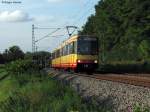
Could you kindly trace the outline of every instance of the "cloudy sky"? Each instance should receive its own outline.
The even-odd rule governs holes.
[[[31,51],[31,46],[32,24],[35,24],[36,27],[52,27],[50,28],[64,27],[70,25],[75,25],[81,28],[82,25],[85,24],[87,17],[94,13],[94,8],[95,4],[97,4],[99,0],[19,0],[0,0],[0,52],[5,51],[3,50],[11,46],[16,45],[20,46],[24,51]],[[67,32],[65,29],[63,29],[53,34],[53,36],[58,35],[63,35],[65,34],[66,36],[60,37],[50,37],[38,42],[37,45],[39,50],[45,50],[50,51],[60,44],[63,40],[67,38]],[[35,30],[35,36],[37,40],[41,38],[54,30],[48,30]],[[20,3],[11,3],[13,2],[22,2]]]

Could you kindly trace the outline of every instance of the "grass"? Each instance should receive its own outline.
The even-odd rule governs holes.
[[[10,80],[12,79],[9,77],[7,77],[7,78],[1,81],[0,82],[0,90],[1,88],[0,93],[0,102],[3,101],[5,101],[9,96],[12,90],[13,92],[16,87],[17,89],[17,86],[14,80]]]
[[[0,65],[0,81],[1,79],[1,78],[6,77],[4,76],[8,74],[7,73],[5,69],[4,65]]]
[[[35,72],[29,72],[27,73],[15,75],[11,75],[0,82],[0,89],[1,87],[0,96],[0,112],[106,112],[106,110],[103,110],[99,107],[92,103],[87,103],[81,99],[81,97],[69,87],[62,84],[52,79],[43,73]]]
[[[10,77],[9,77],[4,80],[1,79],[6,75],[6,72],[3,66],[1,64],[0,66],[0,80],[1,78],[0,83],[0,90],[1,88],[0,93],[0,102],[3,101],[8,98],[9,94],[8,96],[10,90],[14,89],[13,88],[13,83],[11,79],[10,81]]]

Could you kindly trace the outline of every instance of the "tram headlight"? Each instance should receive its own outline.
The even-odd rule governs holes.
[[[79,63],[81,63],[81,60],[76,61]]]
[[[98,60],[95,60],[94,63],[98,63]]]

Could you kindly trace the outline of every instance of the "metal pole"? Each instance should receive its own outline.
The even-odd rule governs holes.
[[[38,52],[38,46],[36,46],[36,47],[35,50],[36,48],[35,52]]]
[[[35,51],[35,36],[34,31],[35,27],[33,23],[32,28],[32,53],[36,52]]]

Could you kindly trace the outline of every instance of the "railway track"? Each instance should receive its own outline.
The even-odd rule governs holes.
[[[85,77],[94,78],[98,80],[104,80],[116,82],[128,84],[136,86],[140,86],[150,88],[150,77],[148,76],[140,76],[126,75],[121,75],[109,74],[105,75],[99,74],[88,75],[84,74],[75,74],[77,75]]]
[[[138,74],[96,74],[98,73],[94,74],[88,75],[84,73],[80,73],[66,72],[66,74],[73,74],[73,75],[85,77],[92,78],[99,80],[104,80],[109,81],[122,83],[126,84],[130,84],[131,85],[145,87],[150,88],[150,74],[140,74],[142,75]],[[52,70],[55,72],[53,73],[58,72],[61,74],[65,74],[63,70],[63,72],[61,71]],[[69,76],[72,77],[72,75]]]

